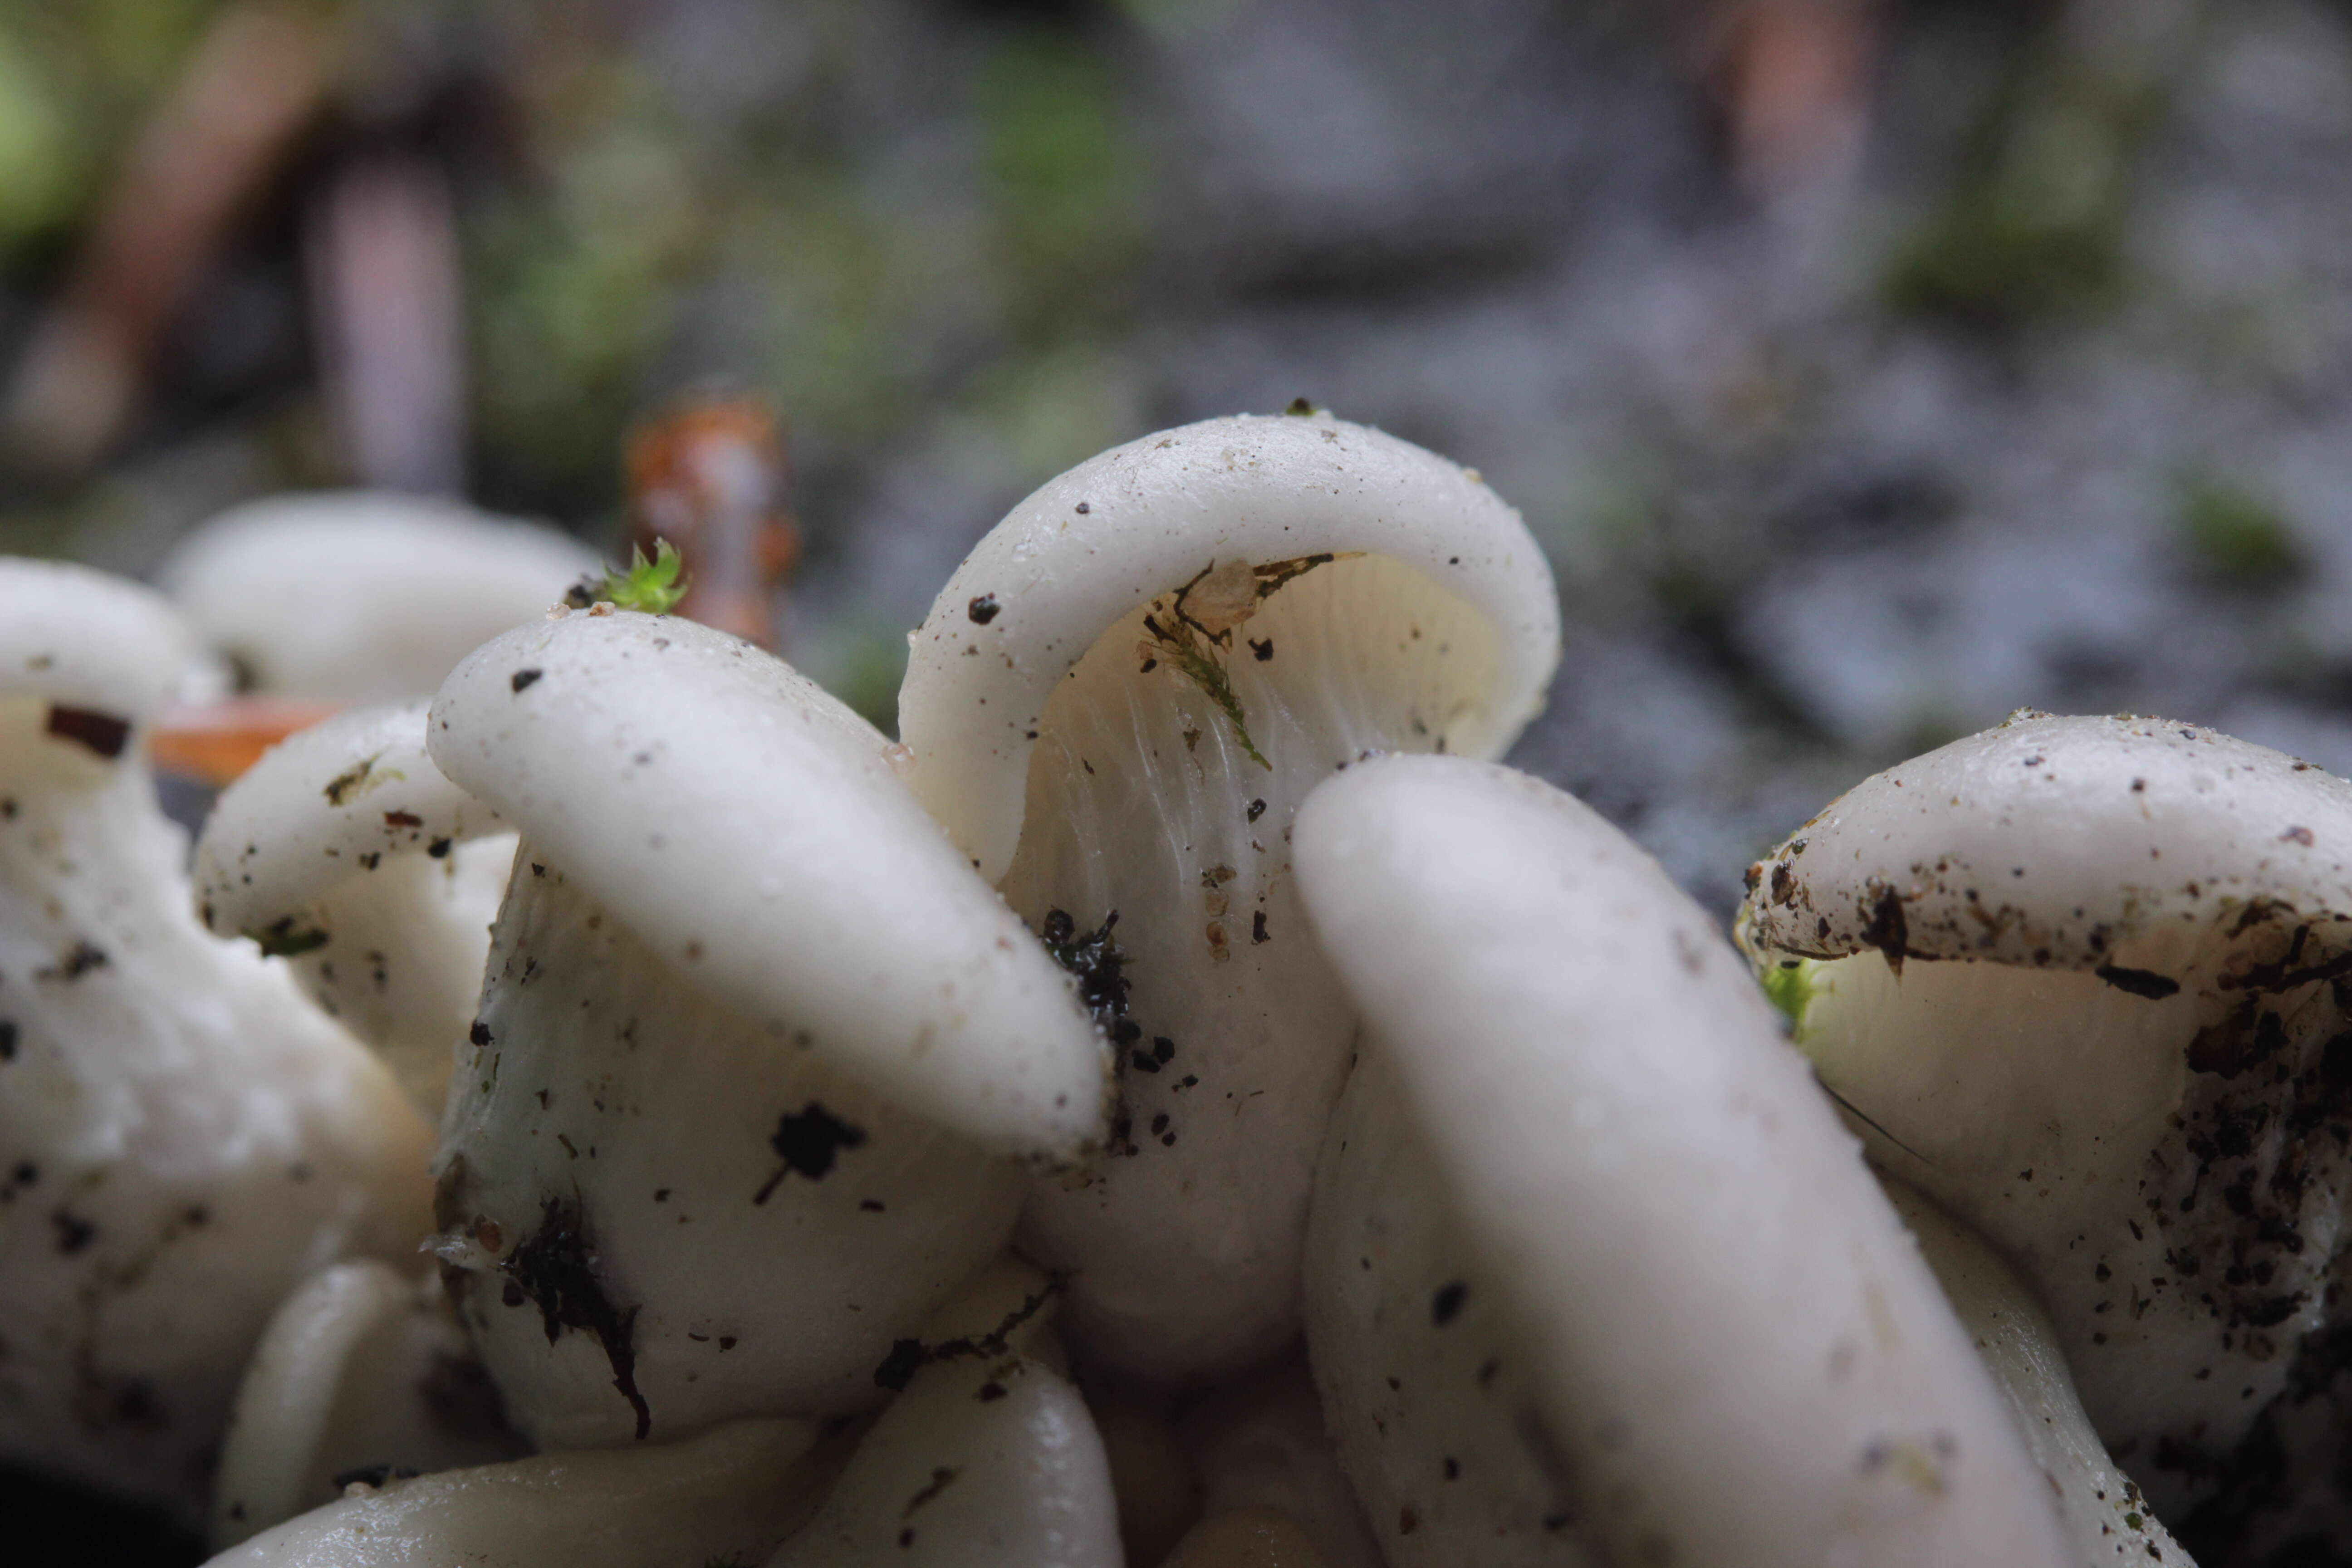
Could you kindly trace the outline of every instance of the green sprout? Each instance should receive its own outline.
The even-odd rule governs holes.
[[[1760,980],[1768,1000],[1787,1018],[1793,1039],[1802,1039],[1804,1016],[1815,994],[1814,962],[1807,960],[1783,961],[1765,970]]]
[[[600,596],[618,608],[655,615],[668,614],[687,594],[689,584],[682,575],[683,560],[677,549],[667,539],[656,539],[655,558],[649,563],[641,547],[633,549],[633,562],[626,570],[607,572]]]

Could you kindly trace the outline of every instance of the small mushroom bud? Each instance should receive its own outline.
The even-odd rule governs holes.
[[[1122,1554],[1108,1465],[1084,1402],[1067,1382],[1023,1348],[1045,1326],[1052,1290],[1042,1273],[1016,1265],[999,1265],[926,1327],[907,1389],[876,1420],[817,1516],[769,1559],[768,1568],[847,1568],[884,1562],[918,1568],[1122,1568]]]
[[[339,1499],[352,1476],[383,1479],[484,1465],[520,1457],[524,1447],[500,1417],[497,1397],[437,1282],[427,1276],[404,1276],[374,1260],[357,1260],[329,1268],[297,1289],[273,1318],[239,1388],[214,1494],[211,1542],[223,1550],[281,1521]]]
[[[242,504],[202,524],[175,549],[158,575],[204,639],[233,659],[255,691],[373,703],[429,694],[467,651],[509,627],[540,616],[583,576],[603,573],[597,556],[578,542],[546,526],[488,516],[459,503],[385,493],[357,491],[280,496]]]
[[[352,1253],[408,1259],[425,1226],[427,1130],[382,1066],[302,996],[282,967],[204,932],[191,910],[184,834],[158,811],[144,736],[177,681],[189,638],[166,604],[148,590],[76,567],[0,559],[0,1458],[63,1473],[197,1518],[239,1373],[281,1298],[320,1264]]]
[[[1328,782],[1300,810],[1295,837],[1301,886],[1319,939],[1365,1021],[1368,1047],[1391,1063],[1451,1223],[1417,1233],[1466,1247],[1465,1290],[1433,1292],[1426,1319],[1360,1331],[1354,1344],[1402,1349],[1492,1289],[1503,1355],[1520,1363],[1542,1453],[1601,1560],[1801,1566],[1832,1562],[2055,1566],[2071,1560],[2048,1493],[1984,1367],[1832,1109],[1713,923],[1632,842],[1571,797],[1509,770],[1453,758],[1381,758]],[[1347,1364],[1327,1331],[1311,1346],[1326,1387],[1397,1377],[1400,1395],[1460,1371],[1439,1340],[1423,1361]],[[1426,1425],[1422,1439],[1371,1449],[1374,1465],[1447,1453],[1442,1422],[1475,1413],[1475,1391],[1396,1408]],[[1417,1471],[1381,1482],[1406,1494],[1427,1484]],[[1328,1235],[1353,1239],[1362,1227],[1342,1213]],[[1369,1447],[1342,1425],[1342,1458]],[[1310,1323],[1346,1305],[1324,1300]]]
[[[206,1568],[406,1568],[410,1564],[562,1564],[565,1568],[642,1568],[646,1563],[757,1563],[806,1510],[807,1478],[795,1467],[818,1436],[815,1422],[758,1419],[730,1424],[689,1440],[616,1450],[562,1452],[420,1477],[353,1478],[341,1500],[299,1515],[213,1558]]]
[[[222,794],[197,840],[194,871],[200,910],[215,934],[250,936],[264,952],[286,957],[310,996],[374,1048],[427,1114],[437,1115],[479,995],[490,928],[512,861],[516,839],[491,809],[443,777],[425,751],[425,700],[341,714],[290,737]]]
[[[1298,1257],[1314,1157],[1357,1025],[1306,929],[1290,866],[1289,817],[1307,789],[1370,750],[1499,753],[1538,707],[1559,648],[1556,598],[1543,556],[1513,509],[1455,464],[1375,430],[1318,416],[1216,419],[1141,438],[1081,464],[1025,500],[972,551],[916,634],[899,710],[916,791],[979,868],[1074,971],[1115,1048],[1122,1097],[1106,1156],[1079,1176],[1039,1182],[1026,1206],[1021,1243],[1032,1258],[1071,1273],[1070,1335],[1082,1361],[1159,1386],[1213,1379],[1266,1361],[1296,1335]]]
[[[882,735],[768,654],[695,623],[626,612],[525,626],[469,655],[433,706],[434,760],[525,835],[493,941],[478,1016],[442,1123],[437,1249],[513,1420],[543,1447],[674,1436],[743,1415],[856,1413],[887,1397],[891,1349],[1005,1245],[1019,1203],[1023,1157],[1066,1162],[1098,1135],[1107,1076],[1097,1042],[1060,973],[947,842],[888,766]]]
[[[2179,1520],[2293,1375],[2298,1350],[2343,1319],[2332,1274],[2352,1178],[2352,1070],[2340,977],[2352,973],[2352,785],[2277,752],[2167,720],[2023,714],[1857,784],[1751,871],[1741,938],[1825,1082],[1850,1110],[1874,1161],[1980,1234],[2021,1270],[2049,1309],[2085,1407],[2110,1448],[2129,1459],[2159,1515]]]

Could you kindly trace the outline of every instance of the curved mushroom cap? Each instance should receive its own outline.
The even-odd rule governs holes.
[[[209,642],[238,659],[261,690],[359,702],[428,694],[465,653],[501,631],[539,616],[583,575],[602,571],[597,556],[579,542],[542,525],[488,516],[459,503],[369,491],[278,496],[234,508],[201,526],[176,548],[159,572],[163,586]]]
[[[1318,931],[1380,1048],[1395,1065],[1478,1264],[1531,1363],[1535,1404],[1603,1552],[1631,1561],[2057,1564],[2068,1559],[2049,1500],[1989,1378],[1874,1181],[1733,952],[1654,862],[1573,798],[1501,767],[1426,757],[1375,760],[1325,784],[1298,814],[1298,870]]]
[[[1757,950],[1823,960],[1874,951],[1898,965],[1904,958],[1979,961],[2042,969],[2114,971],[2108,983],[2135,994],[2165,995],[2179,988],[2168,974],[2135,972],[2120,955],[2198,962],[2204,952],[2268,923],[2352,923],[2352,785],[2302,761],[2204,729],[2158,718],[2058,717],[2021,710],[2004,723],[1874,775],[1841,796],[1752,870],[1742,919],[1745,939]]]
[[[928,1363],[875,1422],[817,1515],[769,1559],[768,1568],[852,1568],[880,1562],[933,1568],[1118,1568],[1123,1563],[1109,1468],[1086,1405],[1075,1389],[1025,1348],[1049,1320],[1038,1310],[1052,1289],[1039,1272],[1008,1262],[990,1270],[927,1327],[923,1339]]]
[[[494,810],[446,779],[425,752],[426,700],[338,714],[282,742],[220,795],[197,840],[194,866],[198,908],[216,935],[253,937],[265,952],[288,956],[310,996],[382,1054],[419,1104],[438,1114],[457,1046],[464,1040],[479,994],[490,929],[516,842]]]
[[[2352,964],[2352,785],[2270,751],[2168,721],[2023,715],[1858,784],[1755,869],[1741,937],[1798,1023],[1798,1041],[1859,1119],[1875,1159],[1985,1235],[2031,1279],[2053,1313],[2086,1405],[2107,1443],[2134,1460],[2159,1512],[2177,1516],[2289,1377],[2296,1345],[2337,1318],[2330,1270],[2352,1192],[2352,1078],[2340,1059],[2347,1016],[2334,984]]]
[[[477,650],[452,674],[432,709],[431,755],[446,774],[496,807],[651,948],[741,1012],[872,1087],[900,1108],[1002,1152],[1067,1158],[1099,1135],[1107,1083],[1101,1044],[1072,1000],[1067,982],[1012,913],[970,870],[891,769],[885,738],[783,663],[731,637],[669,617],[589,614],[519,628]]]
[[[240,1384],[215,1482],[210,1539],[218,1551],[297,1514],[334,1501],[343,1489],[334,1478],[352,1472],[424,1474],[520,1458],[525,1446],[499,1417],[496,1398],[437,1281],[366,1259],[335,1265],[313,1277],[287,1299],[266,1331]]]
[[[1090,459],[1043,486],[992,530],[952,576],[916,633],[899,710],[902,736],[917,756],[916,791],[992,882],[1003,877],[1020,838],[1031,752],[1049,697],[1106,630],[1222,562],[1301,563],[1319,554],[1357,552],[1392,559],[1472,607],[1494,628],[1487,663],[1468,659],[1455,703],[1426,716],[1457,753],[1496,756],[1538,710],[1560,647],[1557,599],[1549,566],[1515,510],[1460,466],[1380,431],[1319,415],[1216,418],[1146,437]],[[1409,589],[1389,605],[1402,632],[1413,601]]]
[[[140,584],[81,566],[49,561],[0,557],[0,703],[15,698],[40,701],[58,709],[86,712],[135,730],[150,721],[176,693],[195,643],[187,626],[166,599]],[[126,739],[117,731],[107,751],[103,723],[80,743],[110,758]],[[50,732],[78,738],[53,726]]]
[[[1885,1189],[2014,1414],[2033,1461],[2050,1480],[2063,1525],[2085,1564],[2121,1559],[2131,1563],[2193,1564],[2101,1443],[2079,1401],[2053,1324],[2024,1283],[1983,1241],[1903,1183],[1889,1182]]]
[[[1307,929],[1289,861],[1288,822],[1308,789],[1369,750],[1499,752],[1538,703],[1559,645],[1549,569],[1515,511],[1453,463],[1376,432],[1319,416],[1215,420],[1130,443],[1044,487],[979,544],[920,629],[899,708],[919,795],[1081,981],[1113,1043],[1122,1094],[1104,1156],[1076,1180],[1038,1183],[1023,1216],[1024,1249],[1073,1279],[1068,1330],[1083,1362],[1160,1387],[1211,1382],[1264,1363],[1296,1340],[1300,1243],[1316,1155],[1357,1024]]]
[[[206,1568],[401,1568],[418,1563],[461,1563],[486,1568],[643,1568],[648,1563],[756,1563],[805,1507],[794,1466],[816,1441],[817,1425],[807,1420],[740,1422],[681,1443],[626,1449],[551,1453],[499,1464],[352,1487],[342,1500],[286,1521],[212,1559]]]
[[[1403,1089],[1384,1056],[1369,1047],[1360,1052],[1326,1138],[1307,1236],[1304,1317],[1324,1411],[1348,1476],[1379,1529],[1391,1568],[1452,1568],[1474,1561],[1488,1568],[1584,1568],[1595,1560],[1573,1520],[1531,1399],[1534,1369],[1512,1341],[1502,1292],[1476,1266],[1437,1167],[1407,1112]]]

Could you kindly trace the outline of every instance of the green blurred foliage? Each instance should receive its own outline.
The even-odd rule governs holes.
[[[80,220],[103,192],[105,178],[145,110],[172,78],[206,22],[220,6],[215,0],[0,0],[0,250],[12,270],[22,269],[28,247],[57,239]]]
[[[2181,483],[2175,519],[2179,537],[2193,569],[2205,579],[2220,586],[2250,591],[2277,590],[2293,582],[2308,564],[2289,520],[2273,502],[2247,486],[2226,478],[2201,474],[2186,478]]]

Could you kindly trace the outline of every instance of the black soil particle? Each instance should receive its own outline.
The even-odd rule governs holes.
[[[499,1270],[541,1312],[548,1342],[552,1345],[566,1329],[592,1333],[605,1352],[614,1375],[614,1385],[635,1413],[635,1437],[645,1439],[650,1429],[649,1410],[635,1382],[633,1332],[638,1308],[618,1309],[607,1299],[595,1269],[596,1255],[584,1215],[575,1201],[551,1196],[543,1200],[541,1227],[499,1264]]]
[[[541,679],[543,671],[538,668],[522,668],[515,671],[510,678],[510,689],[515,693],[520,693]]]
[[[1442,1327],[1451,1322],[1459,1313],[1466,1300],[1467,1292],[1466,1282],[1454,1281],[1442,1286],[1433,1294],[1432,1307],[1433,1323]]]
[[[876,1384],[895,1393],[905,1389],[917,1371],[927,1364],[965,1359],[993,1359],[1006,1356],[1011,1334],[1037,1313],[1063,1287],[1064,1281],[1056,1276],[1040,1292],[1028,1296],[1003,1318],[993,1331],[978,1336],[957,1337],[931,1346],[915,1339],[899,1339],[873,1373]]]
[[[990,594],[984,594],[974,597],[969,602],[967,613],[969,618],[973,624],[984,626],[992,622],[999,614],[1001,606],[995,596]]]
[[[1090,933],[1079,934],[1072,916],[1059,909],[1049,910],[1040,928],[1040,939],[1054,960],[1077,979],[1080,1001],[1090,1010],[1098,1027],[1117,1044],[1129,1044],[1141,1031],[1128,1020],[1129,983],[1122,973],[1126,960],[1112,933],[1118,917],[1115,909],[1108,913],[1099,927]]]
[[[2106,963],[2095,971],[2097,977],[2107,984],[2130,994],[2152,1000],[2161,1000],[2175,994],[2181,989],[2179,981],[2154,972]]]
[[[786,1175],[795,1173],[813,1181],[821,1180],[832,1171],[840,1154],[862,1147],[868,1139],[864,1130],[832,1114],[819,1102],[811,1100],[799,1112],[788,1112],[780,1117],[777,1131],[770,1137],[771,1146],[783,1163],[753,1197],[754,1205],[764,1205]]]
[[[47,716],[46,728],[47,734],[79,744],[98,756],[110,760],[120,756],[125,747],[131,726],[128,721],[102,710],[53,704]]]

